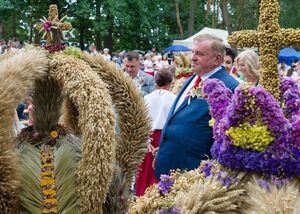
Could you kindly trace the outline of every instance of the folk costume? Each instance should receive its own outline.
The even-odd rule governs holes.
[[[153,92],[145,96],[146,105],[147,105],[152,123],[152,133],[150,137],[151,142],[150,142],[155,149],[159,147],[161,135],[161,132],[169,114],[172,105],[176,97],[176,96],[167,90],[163,89],[158,89]],[[153,184],[158,182],[158,180],[155,176],[153,166],[154,155],[150,152],[147,152],[145,157],[143,161],[139,166],[138,173],[136,179],[136,196],[142,196],[147,188]]]

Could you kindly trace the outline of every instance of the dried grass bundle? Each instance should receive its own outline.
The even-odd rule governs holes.
[[[46,77],[46,78],[39,80],[35,81],[35,92],[33,96],[33,106],[35,107],[33,113],[33,117],[34,121],[33,126],[34,131],[43,132],[50,132],[52,128],[58,124],[59,119],[61,115],[61,110],[63,101],[63,97],[61,89],[58,85],[57,82]]]
[[[226,214],[233,213],[242,213],[240,205],[242,204],[242,198],[245,197],[245,190],[235,185],[228,187],[223,186],[220,182],[216,177],[211,177],[206,179],[204,183],[197,183],[193,185],[185,192],[180,192],[175,198],[175,206],[178,207],[183,214],[195,214],[218,213],[222,213]]]
[[[146,142],[151,131],[150,120],[144,101],[135,85],[130,77],[126,76],[122,71],[116,69],[115,65],[106,61],[101,55],[94,56],[87,53],[84,54],[84,59],[101,78],[107,85],[108,90],[115,104],[119,118],[119,124],[121,131],[121,133],[117,140],[116,159],[119,163],[126,178],[129,183],[136,172],[137,166],[144,157],[146,150]]]
[[[105,203],[106,211],[112,212],[113,211],[119,212],[126,209],[127,205],[128,194],[126,194],[132,178],[135,174],[139,163],[144,157],[146,150],[146,144],[150,131],[150,120],[148,116],[147,109],[141,96],[131,78],[127,76],[121,71],[117,69],[114,63],[108,62],[100,55],[95,56],[87,53],[85,53],[83,58],[107,85],[108,90],[113,100],[118,117],[118,125],[121,130],[120,134],[116,137],[117,141],[116,156],[116,166],[114,173],[114,179]]]
[[[286,184],[280,187],[273,184],[269,184],[269,190],[263,189],[258,183],[258,178],[253,176],[253,179],[247,184],[246,189],[249,196],[249,202],[251,207],[243,213],[249,214],[253,214],[257,213],[264,214],[274,213],[291,214],[298,214],[300,210],[300,195],[299,188],[300,186],[298,181],[290,181]]]
[[[42,52],[35,50],[30,50],[28,51],[22,51],[7,57],[0,62],[0,98],[1,102],[0,109],[0,164],[0,210],[5,213],[15,213],[18,208],[17,201],[17,190],[20,178],[17,172],[17,165],[14,152],[13,154],[14,140],[11,135],[12,131],[12,125],[14,110],[17,104],[25,95],[29,88],[32,88],[34,81],[43,77],[46,73],[48,61],[46,57]]]
[[[86,213],[102,213],[102,205],[105,200],[113,174],[112,164],[114,163],[115,155],[115,144],[114,142],[115,132],[114,128],[115,124],[112,102],[108,92],[106,86],[93,70],[84,62],[73,57],[56,54],[50,62],[50,77],[56,80],[62,85],[64,93],[69,97],[79,113],[79,127],[81,131],[83,140],[82,157],[77,171],[78,179],[78,186],[77,190],[81,212]]]

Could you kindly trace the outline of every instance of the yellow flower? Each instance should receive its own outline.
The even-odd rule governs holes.
[[[46,164],[45,162],[42,166],[42,168],[49,167],[53,167],[53,163],[51,162],[49,163],[48,161]]]
[[[271,142],[273,142],[275,138],[273,133],[272,132],[268,130],[267,126],[257,125],[258,124],[252,125],[248,123],[244,123],[238,127],[232,127],[226,131],[226,134],[231,137],[233,141],[233,145],[247,149],[251,149],[256,150],[260,152],[263,152]]]
[[[57,199],[44,199],[43,202],[43,204],[48,204],[49,205],[56,206],[58,202]]]
[[[54,174],[53,171],[46,171],[41,173],[42,177],[45,176],[52,176]]]
[[[45,189],[43,190],[42,191],[43,195],[51,197],[56,197],[56,190],[52,189]]]
[[[52,213],[50,214],[57,213],[58,213],[58,208],[57,207],[53,207],[51,208],[43,208],[42,213],[43,214],[47,214]]]
[[[55,180],[52,178],[51,178],[46,177],[42,179],[40,183],[40,184],[42,187],[45,186],[50,185],[54,185],[55,184]]]
[[[215,119],[214,118],[210,118],[212,119],[208,121],[210,122],[208,122],[210,127],[213,127],[215,122]]]
[[[55,131],[51,131],[50,136],[54,139],[56,139],[58,136],[58,132],[54,130]]]

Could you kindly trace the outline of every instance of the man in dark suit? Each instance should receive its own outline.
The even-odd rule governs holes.
[[[127,52],[124,58],[123,62],[125,70],[134,81],[139,89],[140,89],[142,95],[144,96],[154,91],[155,89],[155,82],[153,77],[140,70],[141,65],[140,64],[140,57],[138,52],[136,51],[131,51]]]
[[[194,97],[191,96],[193,89],[200,86],[207,78],[216,78],[224,82],[225,85],[232,90],[239,84],[232,76],[230,76],[222,65],[224,56],[225,46],[220,38],[207,34],[198,36],[194,40],[194,44],[191,64],[194,75],[188,79],[179,93],[171,109],[166,123],[162,132],[160,146],[156,159],[155,169],[156,177],[159,178],[161,174],[168,174],[172,170],[180,169],[183,170],[191,170],[197,167],[201,161],[211,157],[210,150],[213,143],[213,136],[212,129],[208,123],[211,118],[207,102],[201,95]]]

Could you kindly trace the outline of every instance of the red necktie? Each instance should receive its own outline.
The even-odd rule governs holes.
[[[191,95],[191,91],[199,86],[199,85],[202,80],[200,76],[197,76],[196,80],[191,88],[187,94],[185,98],[187,98]]]

